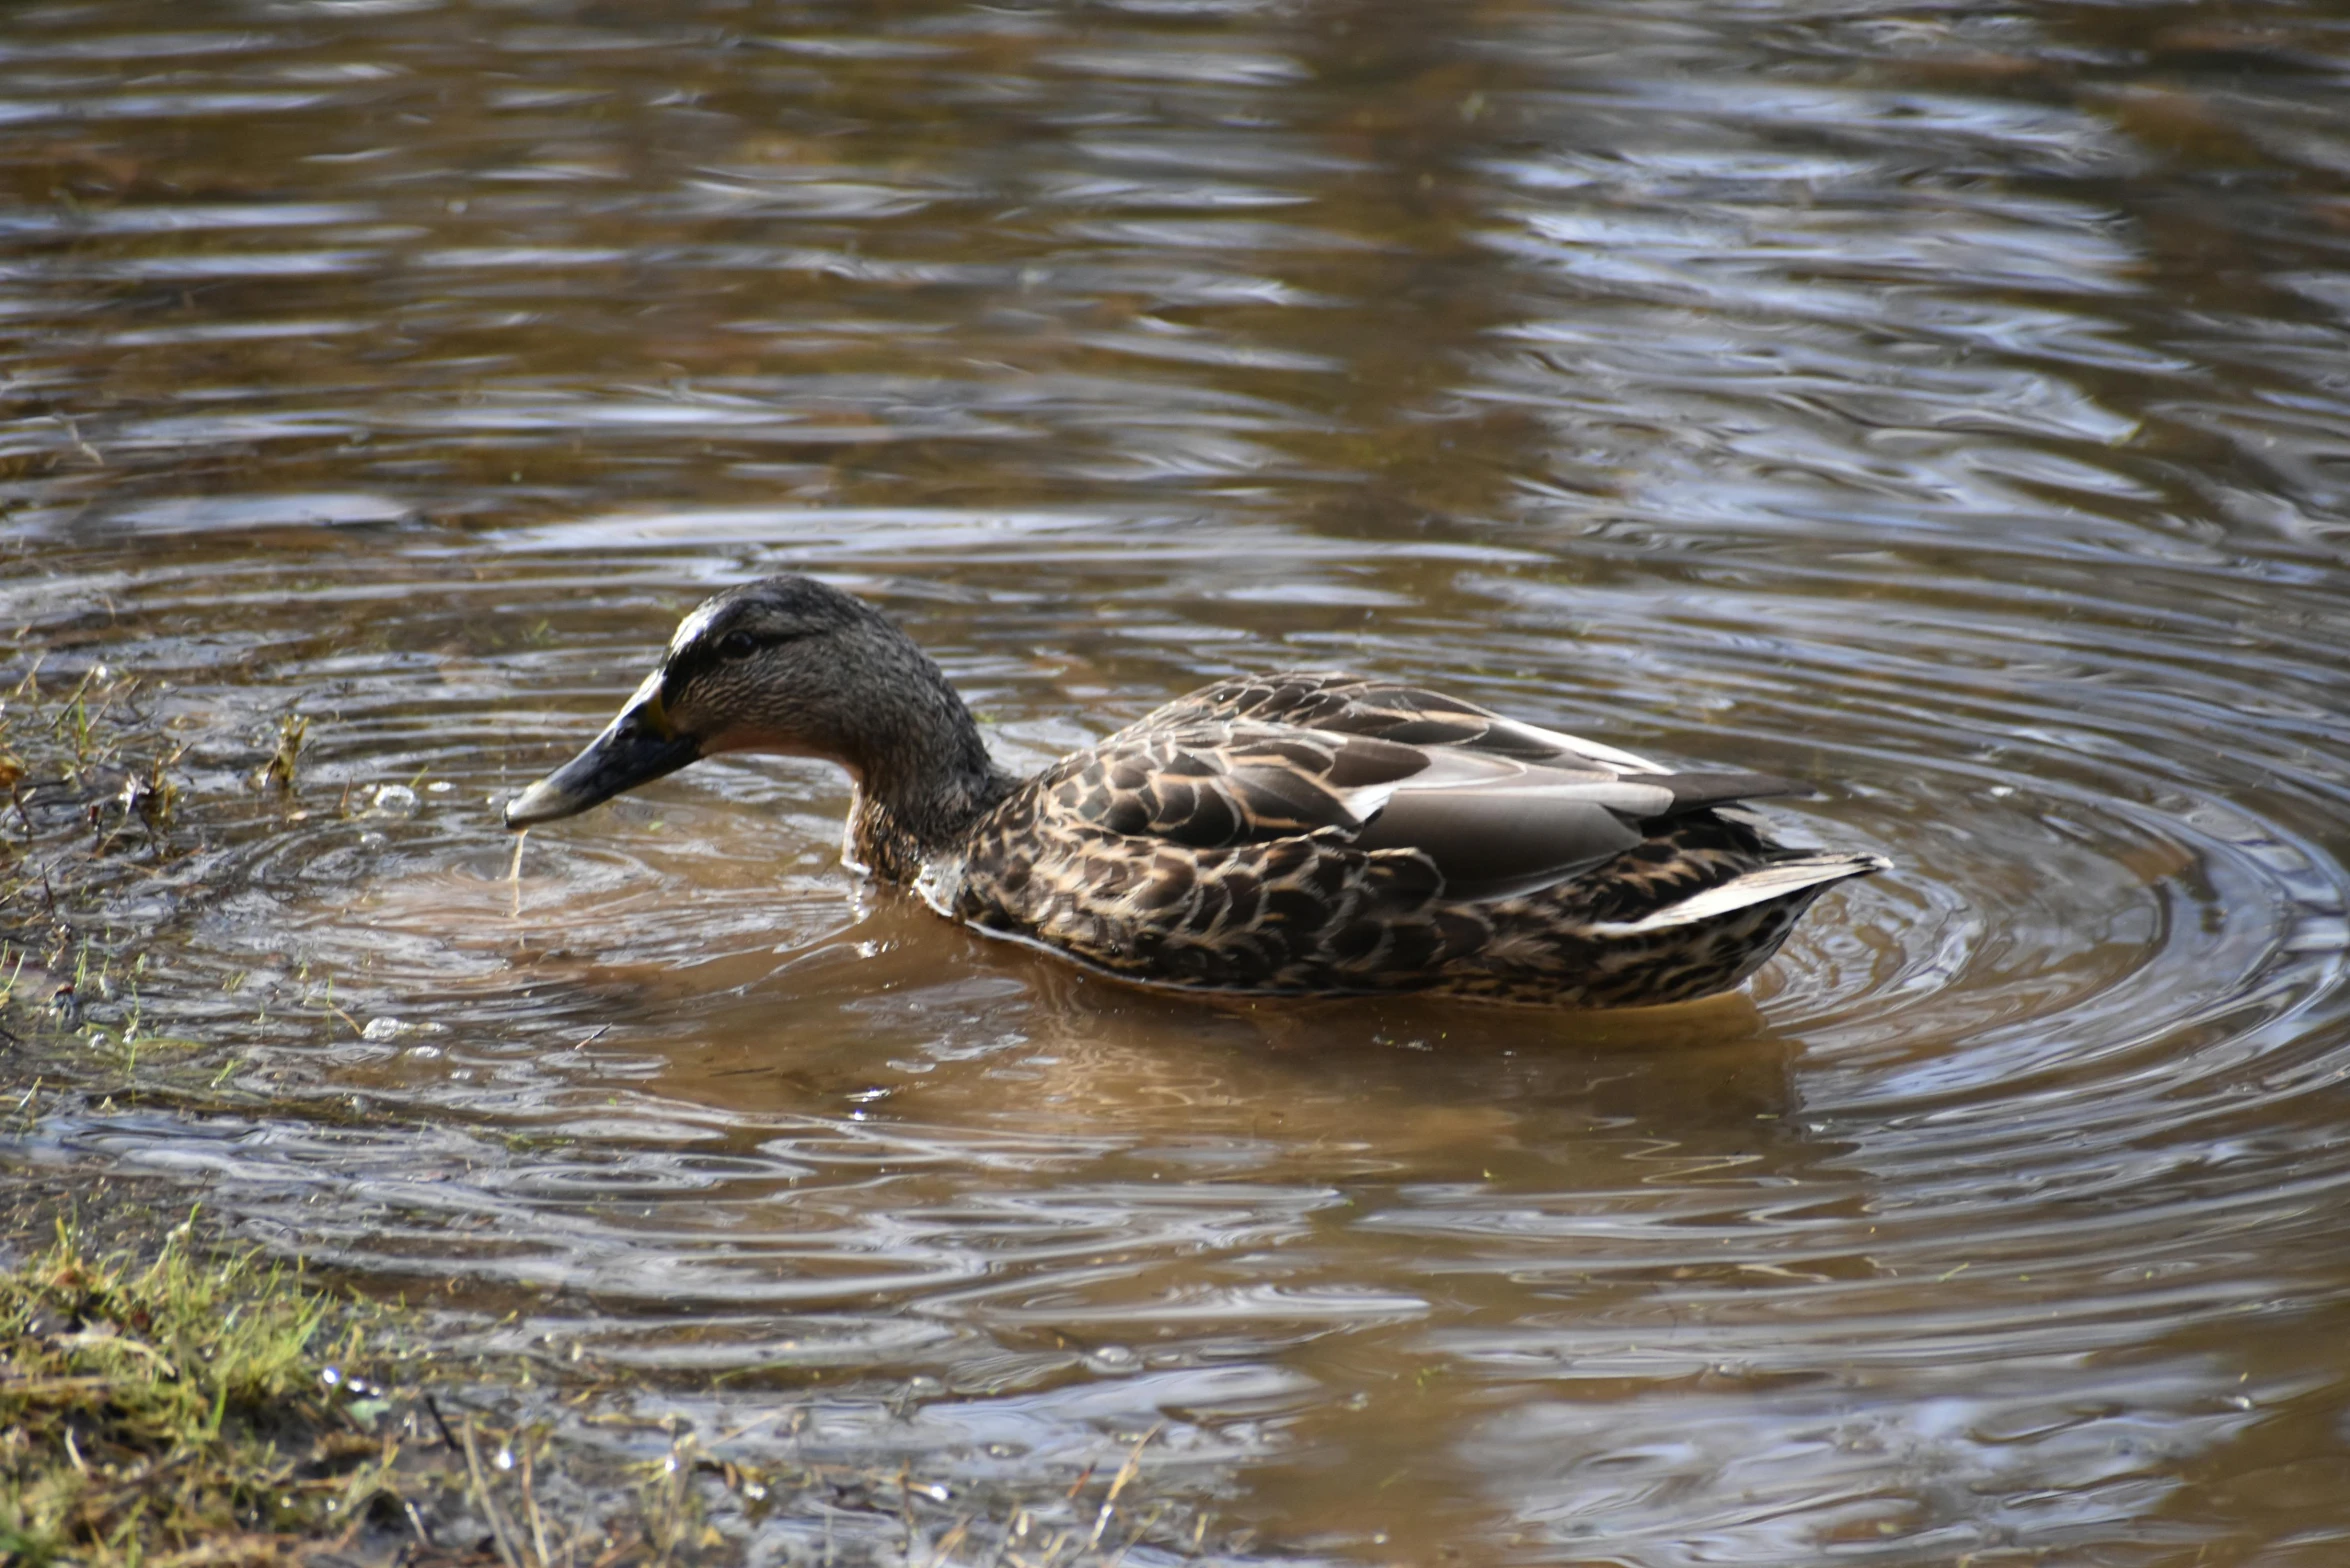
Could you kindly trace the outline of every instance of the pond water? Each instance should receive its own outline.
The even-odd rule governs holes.
[[[96,0],[8,8],[0,49],[0,637],[51,688],[101,661],[169,684],[155,711],[185,737],[180,853],[77,937],[141,954],[148,1026],[197,1040],[213,1098],[90,1107],[36,1126],[24,1148],[186,1177],[251,1234],[381,1284],[513,1318],[511,1343],[586,1347],[692,1403],[750,1369],[822,1395],[805,1442],[889,1450],[938,1475],[1079,1473],[1154,1431],[1145,1469],[1281,1552],[1341,1562],[2338,1564],[2350,1544],[2350,101],[2350,9],[2285,6],[1143,0],[1059,5]],[[517,881],[492,805],[592,734],[699,596],[786,567],[877,599],[949,668],[1006,760],[1032,767],[1216,676],[1289,665],[1403,676],[1644,753],[1818,780],[1770,813],[1790,838],[1887,854],[1894,872],[1834,891],[1744,994],[1645,1015],[1368,1003],[1208,1005],[1130,990],[956,930],[836,863],[845,780],[792,760],[713,762],[527,840]],[[292,714],[310,724],[296,792],[245,782]]]

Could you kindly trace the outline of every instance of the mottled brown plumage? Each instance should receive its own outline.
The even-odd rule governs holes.
[[[912,886],[941,913],[1136,981],[1263,994],[1429,991],[1525,1002],[1610,1006],[1689,1000],[1735,985],[1766,960],[1825,886],[1885,867],[1876,855],[1780,849],[1735,802],[1798,789],[1757,773],[1672,772],[1628,754],[1523,723],[1438,693],[1336,673],[1283,673],[1230,681],[1194,693],[1023,781],[993,766],[969,713],[933,663],[871,606],[808,578],[779,576],[727,591],[686,617],[660,666],[588,749],[506,806],[510,827],[557,819],[716,751],[760,750],[835,760],[857,780],[843,855],[878,878]]]

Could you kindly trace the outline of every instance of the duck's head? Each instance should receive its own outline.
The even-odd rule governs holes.
[[[844,765],[861,780],[904,761],[916,766],[942,727],[952,751],[969,717],[935,665],[877,610],[844,592],[802,576],[776,576],[730,589],[704,602],[681,621],[661,661],[600,734],[570,762],[532,784],[503,808],[504,823],[516,830],[570,816],[710,755],[754,751],[824,758]]]

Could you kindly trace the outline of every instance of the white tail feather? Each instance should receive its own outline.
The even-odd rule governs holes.
[[[1781,899],[1807,888],[1890,868],[1890,862],[1874,854],[1830,854],[1769,865],[1693,895],[1638,920],[1595,924],[1585,929],[1599,937],[1630,937],[1675,928],[1729,914],[1744,908]]]

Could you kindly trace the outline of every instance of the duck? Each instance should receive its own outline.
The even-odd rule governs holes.
[[[868,602],[811,576],[786,573],[727,588],[685,615],[651,673],[581,752],[504,803],[503,824],[518,831],[572,816],[710,756],[748,752],[821,759],[845,770],[853,785],[841,856],[852,870],[911,890],[940,915],[1133,983],[1253,997],[1420,993],[1558,1007],[1624,1007],[1689,1001],[1736,987],[1764,964],[1825,889],[1889,867],[1877,854],[1780,847],[1745,802],[1809,791],[1768,773],[1675,769],[1417,686],[1335,671],[1286,671],[1221,679],[1024,778],[998,765],[948,676],[899,626]]]

